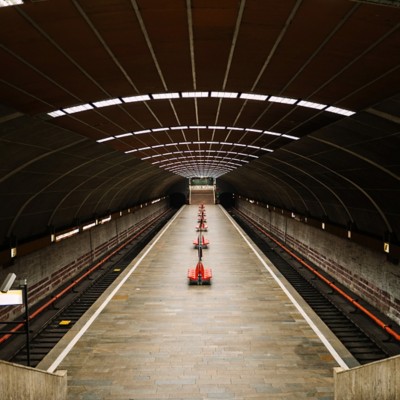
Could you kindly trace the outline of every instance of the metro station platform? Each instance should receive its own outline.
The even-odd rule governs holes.
[[[196,232],[198,205],[184,206],[166,227],[140,254],[37,368],[52,371],[56,369],[68,370],[68,398],[72,400],[203,399],[333,399],[333,368],[340,365],[345,367],[355,361],[262,254],[252,248],[222,208],[215,205],[206,205],[208,231],[203,235],[210,240],[209,248],[203,250],[203,264],[214,271],[211,286],[188,286],[187,269],[196,265],[197,253],[192,243],[197,236]]]

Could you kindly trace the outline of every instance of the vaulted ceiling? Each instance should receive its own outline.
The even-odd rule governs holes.
[[[343,226],[352,226],[364,233],[397,242],[400,235],[400,139],[400,7],[345,0],[80,0],[32,1],[20,5],[0,8],[0,157],[0,243],[7,247],[11,237],[22,241],[43,233],[51,226],[56,230],[90,218],[166,195],[191,176],[212,176],[242,195]]]

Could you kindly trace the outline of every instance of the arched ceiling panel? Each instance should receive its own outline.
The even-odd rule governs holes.
[[[400,8],[346,0],[232,1],[193,0],[179,1],[131,0],[87,0],[27,1],[21,6],[0,8],[1,59],[0,82],[0,154],[2,158],[0,181],[0,243],[7,244],[11,235],[22,241],[46,231],[49,224],[57,229],[112,211],[165,195],[194,175],[208,174],[232,186],[238,193],[344,226],[352,221],[362,232],[381,237],[390,229],[399,238],[400,220],[399,199],[400,51]]]

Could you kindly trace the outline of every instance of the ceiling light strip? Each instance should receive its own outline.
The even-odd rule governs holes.
[[[200,144],[219,145],[235,146],[248,148],[265,151],[270,152],[274,151],[271,149],[263,148],[259,146],[249,145],[233,142],[222,142],[200,141],[187,141],[183,142],[176,142],[159,145],[150,146],[145,148],[132,149],[124,153],[131,153],[137,151],[141,151],[145,149],[154,149],[162,147],[176,146],[185,145],[196,145]],[[100,142],[104,141],[112,140],[115,138],[110,136],[109,138],[101,139],[96,142]],[[290,138],[296,138],[289,135],[281,135]],[[206,151],[211,151],[209,152],[218,151],[220,150],[203,150]],[[192,151],[197,151],[196,149]]]
[[[96,108],[100,108],[128,103],[143,102],[153,100],[177,99],[200,98],[208,98],[237,99],[259,101],[266,101],[284,104],[293,105],[331,112],[345,116],[350,116],[356,113],[350,110],[309,101],[296,99],[288,97],[274,96],[264,94],[218,91],[194,91],[192,92],[170,92],[130,96],[125,97],[108,99],[74,106],[63,109],[57,110],[47,113],[49,117],[55,118]]]

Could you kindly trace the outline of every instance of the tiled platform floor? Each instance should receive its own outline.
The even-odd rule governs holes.
[[[206,236],[212,244],[203,254],[204,265],[213,269],[213,284],[209,286],[188,286],[186,277],[187,267],[195,265],[197,254],[192,245],[196,235],[197,206],[186,206],[161,238],[58,368],[69,370],[69,400],[208,399],[333,399],[333,367],[337,365],[322,343],[253,253],[218,206],[207,205],[209,231]]]

